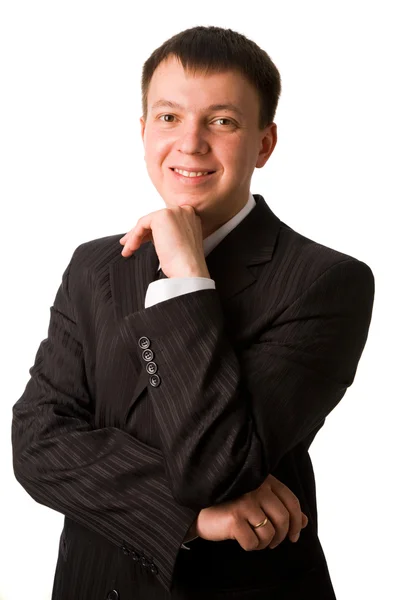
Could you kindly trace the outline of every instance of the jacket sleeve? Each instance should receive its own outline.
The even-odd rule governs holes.
[[[149,394],[160,429],[161,441],[172,491],[177,502],[197,509],[232,499],[258,487],[274,469],[284,455],[305,438],[319,425],[339,402],[352,382],[366,341],[372,312],[374,292],[374,277],[368,265],[355,259],[346,259],[327,269],[271,322],[259,325],[257,335],[253,343],[238,354],[234,350],[224,328],[224,318],[217,290],[202,290],[178,296],[126,316],[126,329],[130,331],[133,345],[143,335],[151,339],[152,347],[158,357],[160,384],[149,389]]]
[[[165,588],[170,589],[175,562],[185,534],[199,513],[190,508],[179,505],[171,493],[162,452],[143,443],[126,432],[115,427],[95,428],[93,410],[95,399],[90,397],[86,381],[82,347],[74,315],[74,309],[68,290],[68,283],[74,255],[64,273],[50,313],[48,337],[40,343],[33,366],[29,370],[30,378],[22,395],[13,407],[12,430],[13,466],[16,478],[34,500],[55,510],[101,535],[126,552],[128,548],[147,558],[147,565]]]

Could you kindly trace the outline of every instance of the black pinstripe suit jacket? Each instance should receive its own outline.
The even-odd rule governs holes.
[[[50,311],[49,335],[40,345],[24,392],[13,408],[12,436],[14,473],[19,482],[35,500],[65,515],[53,592],[54,599],[143,598],[211,598],[210,590],[225,590],[225,598],[315,598],[327,600],[335,597],[318,535],[316,497],[309,446],[326,418],[352,384],[367,337],[373,305],[374,276],[365,263],[304,237],[279,220],[260,195],[254,195],[256,207],[205,259],[217,289],[187,293],[144,309],[146,286],[157,277],[158,258],[152,243],[143,244],[129,259],[121,256],[120,234],[82,243],[72,255]],[[201,508],[232,499],[258,487],[271,472],[295,493],[310,521],[295,545],[286,539],[275,550],[245,552],[236,541],[212,542],[199,538],[191,543],[191,552],[180,548],[186,532]]]

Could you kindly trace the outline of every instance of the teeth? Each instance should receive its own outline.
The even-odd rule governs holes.
[[[187,177],[194,177],[208,174],[208,170],[207,172],[191,172],[180,170],[175,168],[174,171],[178,173]]]

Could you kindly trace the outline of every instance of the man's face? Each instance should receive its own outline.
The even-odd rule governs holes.
[[[242,75],[234,71],[218,74],[193,76],[186,74],[180,62],[174,57],[170,57],[158,66],[153,75],[148,92],[148,113],[146,123],[141,116],[141,130],[145,151],[145,161],[150,178],[167,206],[191,205],[201,218],[203,226],[203,238],[209,235],[243,208],[248,199],[251,177],[255,167],[262,167],[268,159],[276,143],[276,124],[271,124],[261,132],[258,128],[259,102],[256,90]],[[210,174],[198,177],[186,176],[173,171],[174,167],[190,172],[214,171]],[[210,107],[210,105],[233,105],[226,108]]]

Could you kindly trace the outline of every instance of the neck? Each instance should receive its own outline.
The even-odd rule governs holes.
[[[245,201],[241,200],[241,202],[234,206],[230,206],[230,211],[225,210],[224,214],[219,213],[215,212],[213,214],[205,215],[204,213],[199,215],[202,221],[203,240],[205,239],[226,223],[242,210],[246,204],[250,195],[248,191]]]

